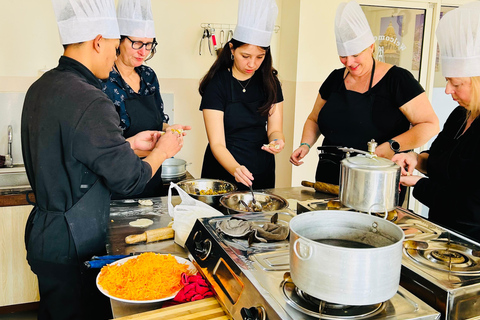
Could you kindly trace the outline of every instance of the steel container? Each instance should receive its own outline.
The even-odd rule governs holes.
[[[321,300],[332,303],[351,305],[369,305],[386,301],[394,296],[399,286],[404,235],[401,228],[389,221],[369,214],[346,211],[326,211],[314,211],[298,215],[290,221],[290,269],[292,279],[296,286],[308,294]]]
[[[161,169],[162,167],[161,176],[163,178],[176,178],[181,177],[186,174],[186,169],[187,163],[186,161],[182,159],[168,158],[162,164]]]
[[[245,205],[251,205],[252,199],[253,199],[251,191],[236,191],[222,197],[220,200],[221,205],[226,208],[228,214],[232,214],[245,213],[250,211]],[[277,195],[267,193],[259,192],[254,192],[254,196],[256,201],[262,208],[261,212],[277,212],[286,209],[288,206],[288,201],[282,197]]]
[[[399,197],[399,186],[401,167],[390,160],[372,155],[366,155],[362,154],[352,157],[347,157],[341,161],[341,172],[339,194],[339,198],[341,203],[346,206],[362,212],[387,212],[392,210],[397,206]]]
[[[229,193],[237,190],[237,186],[232,183],[223,180],[209,179],[191,179],[180,181],[177,185],[194,198],[198,200],[206,203],[212,206],[219,206],[221,197]],[[213,193],[211,194],[205,194],[207,193]]]

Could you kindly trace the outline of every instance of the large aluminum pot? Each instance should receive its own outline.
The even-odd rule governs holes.
[[[361,154],[353,157],[347,157],[341,161],[341,170],[339,199],[342,204],[353,209],[364,212],[387,212],[393,210],[397,205],[399,197],[399,186],[401,167],[390,160],[372,155]]]
[[[290,222],[290,267],[291,277],[296,286],[310,295],[319,299],[332,303],[351,305],[369,305],[386,301],[394,296],[399,286],[404,235],[401,228],[389,221],[378,217],[362,213],[347,211],[329,211],[325,210],[304,213],[293,218]]]
[[[177,178],[186,175],[186,169],[187,163],[186,161],[182,159],[168,158],[162,164],[161,178],[167,178],[165,179],[172,178]]]

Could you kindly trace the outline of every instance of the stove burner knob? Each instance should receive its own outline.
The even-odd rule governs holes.
[[[266,320],[266,314],[265,310],[262,306],[258,306],[258,307],[245,308],[245,307],[240,310],[241,315],[243,320]]]
[[[195,243],[201,241],[202,235],[202,231],[200,230],[196,232],[193,237],[193,240]]]
[[[195,242],[195,251],[196,255],[199,259],[203,261],[207,259],[210,256],[212,248],[213,245],[211,240],[210,239],[206,239],[204,240]]]

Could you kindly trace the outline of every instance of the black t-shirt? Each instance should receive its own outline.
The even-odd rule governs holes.
[[[387,72],[381,80],[371,88],[368,94],[373,95],[373,107],[372,116],[373,122],[377,127],[381,133],[381,138],[376,142],[381,143],[398,135],[406,131],[410,128],[410,123],[399,109],[399,108],[425,91],[422,87],[409,71],[393,65]],[[328,77],[322,85],[319,90],[321,96],[327,103],[332,91],[341,94],[347,90],[344,83],[344,78],[345,68],[334,70]],[[322,118],[319,122],[319,126],[320,132],[325,133],[331,131],[329,127],[338,128],[344,128],[350,114],[344,114],[342,118],[330,119],[326,119]],[[364,141],[369,141],[372,137],[365,137]],[[362,134],[361,132],[351,132],[355,135]]]
[[[433,143],[429,151],[429,157],[427,161],[427,170],[428,178],[424,178],[418,181],[414,189],[413,194],[417,199],[430,208],[429,219],[442,225],[456,230],[474,238],[476,241],[480,241],[480,187],[478,183],[480,179],[480,166],[477,162],[480,158],[480,120],[476,119],[466,132],[462,134],[465,127],[466,109],[458,106],[450,115],[445,124],[443,129]]]
[[[275,163],[273,155],[261,149],[262,145],[268,143],[267,126],[268,115],[262,115],[257,111],[264,105],[266,98],[262,84],[261,74],[257,72],[250,79],[240,82],[231,75],[230,70],[220,70],[213,78],[205,90],[199,110],[210,109],[223,111],[223,117],[225,140],[226,147],[238,163],[247,167],[255,177],[253,188],[274,188],[275,174]],[[202,169],[202,177],[220,179],[235,182],[234,177],[220,165],[213,155],[209,146],[207,146]],[[277,79],[277,98],[275,103],[283,102],[283,97],[280,85]]]
[[[235,96],[239,97],[241,102],[251,103],[265,98],[263,90],[261,75],[258,71],[249,79],[245,81],[240,81],[241,85],[239,83],[237,79],[233,78],[230,70],[225,69],[216,73],[206,88],[201,100],[200,110],[209,109],[225,111],[226,103],[232,99],[231,90],[231,81],[235,92]],[[276,103],[282,102],[284,99],[280,83],[277,78],[277,98]],[[247,92],[242,92],[243,88],[245,88]]]

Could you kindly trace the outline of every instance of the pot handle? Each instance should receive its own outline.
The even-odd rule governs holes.
[[[379,203],[374,203],[376,204],[372,204],[369,209],[368,212],[369,215],[373,215],[372,214],[371,212],[373,207],[378,205],[379,206],[383,206],[383,207],[385,211],[385,217],[384,215],[383,219],[387,220],[388,216],[388,212],[385,205],[383,205]]]
[[[308,260],[312,257],[312,252],[313,250],[311,246],[304,240],[300,238],[296,239],[293,245],[293,250],[295,254],[299,259],[303,261]],[[308,250],[307,254],[301,252],[303,251],[296,248],[299,246],[303,246],[307,248],[308,248]]]

